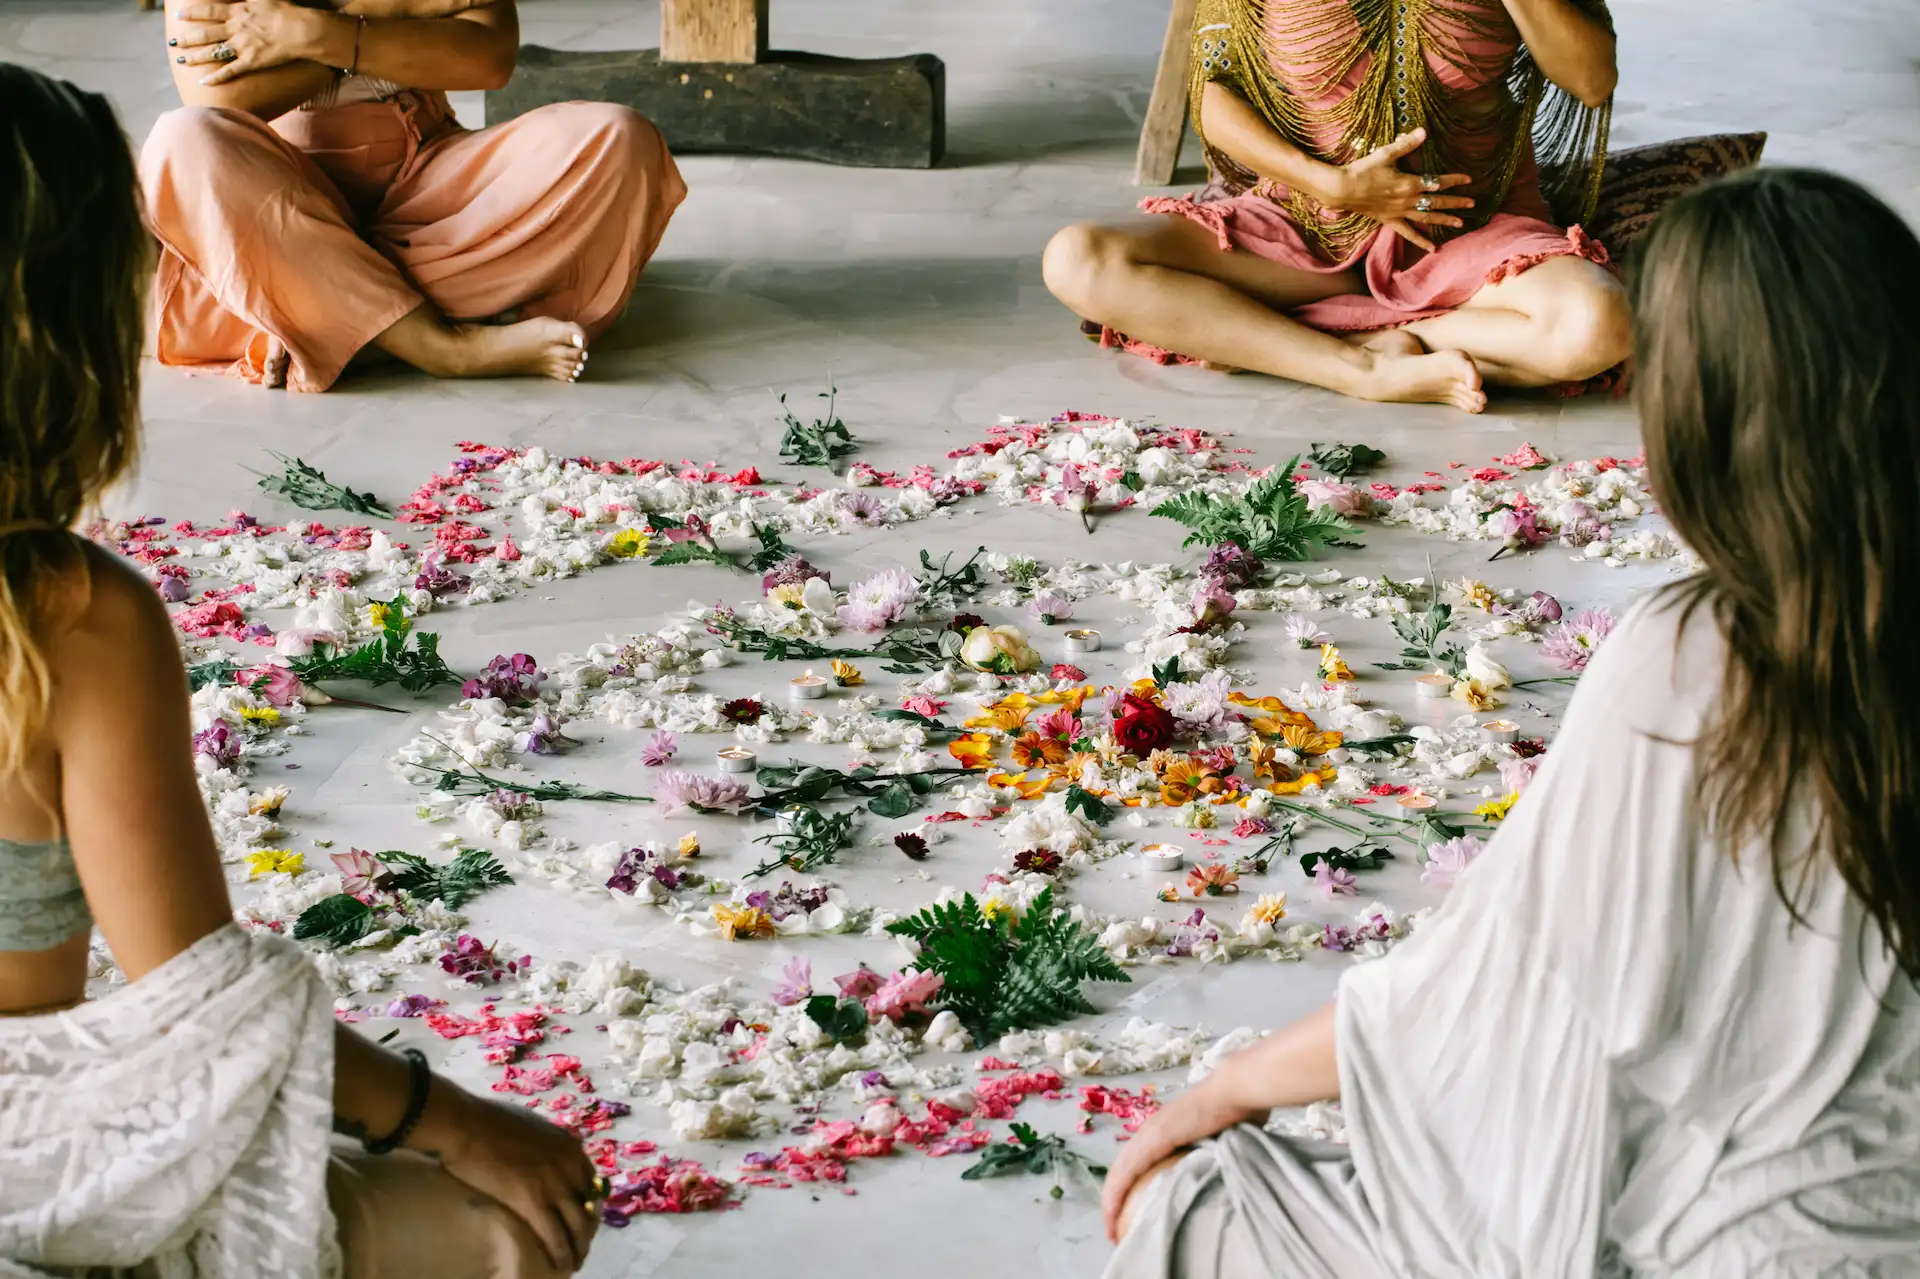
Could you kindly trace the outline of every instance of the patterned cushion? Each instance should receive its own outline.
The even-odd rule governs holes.
[[[1608,153],[1595,214],[1585,223],[1586,232],[1606,245],[1613,258],[1620,261],[1665,207],[1686,192],[1710,180],[1756,165],[1769,135],[1757,132],[1690,137]]]

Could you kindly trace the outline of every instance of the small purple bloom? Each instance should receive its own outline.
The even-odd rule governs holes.
[[[520,741],[520,749],[525,753],[539,755],[558,755],[578,743],[564,735],[561,731],[565,721],[558,716],[543,709],[535,714],[529,729]]]
[[[444,1006],[445,1001],[422,994],[410,994],[393,999],[385,1008],[385,1016],[392,1018],[416,1018],[435,1008]]]
[[[530,968],[531,958],[524,956],[517,960],[501,960],[496,953],[496,947],[484,944],[477,937],[463,933],[439,958],[443,971],[472,985],[492,984]]]
[[[480,677],[469,680],[462,686],[462,696],[471,699],[496,698],[510,706],[522,706],[530,704],[538,698],[538,686],[548,678],[531,655],[520,653],[511,656],[497,655],[491,659]]]
[[[229,769],[238,765],[241,757],[241,742],[239,737],[224,720],[218,720],[210,727],[195,734],[192,740],[192,748],[195,754],[207,756],[216,767]]]
[[[1227,542],[1212,547],[1200,570],[1200,576],[1227,591],[1242,589],[1252,585],[1259,579],[1264,567],[1262,561],[1235,543]]]
[[[1357,879],[1352,871],[1334,867],[1331,862],[1323,859],[1316,864],[1313,878],[1325,898],[1330,901],[1337,896],[1351,896],[1357,894]]]
[[[737,815],[751,806],[748,784],[730,777],[710,777],[679,770],[667,770],[657,777],[654,798],[660,815],[671,815],[688,808],[704,812],[724,812]]]
[[[772,998],[777,1005],[788,1006],[802,1002],[812,996],[811,963],[804,958],[794,957],[783,967],[781,983],[774,990]]]
[[[829,574],[812,566],[802,555],[796,553],[779,561],[763,574],[762,583],[763,595],[783,585],[803,585],[809,580],[817,578],[830,583]]]
[[[677,749],[677,737],[674,733],[658,729],[641,749],[640,762],[646,767],[660,767],[672,761]]]
[[[1576,611],[1542,642],[1542,652],[1567,671],[1583,671],[1615,626],[1615,619],[1609,610],[1602,608]]]
[[[186,580],[177,576],[168,575],[161,577],[155,586],[161,598],[168,603],[182,603],[192,596],[193,590]]]

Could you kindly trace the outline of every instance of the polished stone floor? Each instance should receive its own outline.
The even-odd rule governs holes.
[[[692,189],[623,321],[596,352],[588,381],[451,384],[399,373],[351,381],[326,396],[294,396],[152,369],[145,394],[148,437],[138,481],[115,509],[203,519],[240,507],[288,518],[253,487],[267,449],[296,453],[356,487],[402,493],[448,463],[456,440],[548,447],[559,453],[768,463],[778,436],[774,392],[808,393],[832,377],[869,462],[889,469],[936,461],[1004,413],[1039,418],[1070,407],[1231,433],[1264,464],[1323,439],[1362,440],[1386,449],[1404,475],[1507,452],[1528,440],[1556,457],[1637,452],[1635,425],[1623,402],[1499,397],[1479,419],[1436,407],[1371,407],[1269,379],[1157,367],[1096,352],[1040,284],[1039,251],[1050,231],[1073,219],[1122,216],[1141,194],[1127,179],[1166,11],[1164,0],[987,0],[958,6],[879,0],[777,0],[773,44],[852,56],[931,51],[947,61],[949,158],[933,172],[850,170],[772,159],[691,158],[682,166]],[[1617,145],[1719,130],[1770,130],[1770,162],[1827,165],[1864,180],[1920,220],[1920,27],[1911,0],[1615,0],[1623,67],[1614,131]],[[1047,1277],[1094,1274],[1105,1249],[1084,1194],[1056,1203],[1021,1183],[961,1185],[951,1162],[910,1157],[861,1171],[854,1199],[832,1192],[760,1192],[737,1214],[641,1220],[598,1247],[589,1275],[838,1274],[850,1268],[961,1277],[1013,1259]],[[453,663],[472,666],[504,647],[546,654],[660,624],[670,609],[740,589],[715,570],[683,569],[674,577],[599,573],[486,609],[435,615]],[[133,0],[0,0],[0,54],[110,94],[137,140],[172,100],[156,14],[136,12]],[[1135,988],[1124,1009],[1222,1030],[1289,1017],[1323,998],[1339,968],[1328,958],[1303,966],[1238,965],[1206,975],[1167,975]],[[351,835],[405,820],[410,801],[380,763],[405,732],[385,723],[319,733],[301,782],[306,834]],[[655,44],[658,5],[647,0],[521,0],[524,39],[561,48],[625,48]],[[973,508],[915,529],[915,546],[1046,550],[1079,531],[1062,512]],[[1657,570],[1615,574],[1542,553],[1500,583],[1552,589],[1582,604],[1616,599],[1661,576]],[[1077,554],[1109,560],[1177,555],[1170,529],[1117,518]],[[1386,569],[1460,573],[1484,553],[1410,538],[1380,541]],[[534,944],[564,936],[570,923],[531,889],[487,922]],[[820,548],[839,582],[903,556],[907,545],[871,535]],[[670,966],[670,939],[635,942]],[[461,95],[462,118],[481,124],[478,95]]]

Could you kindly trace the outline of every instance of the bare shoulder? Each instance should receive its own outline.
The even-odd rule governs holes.
[[[177,666],[179,652],[171,618],[153,585],[137,569],[112,552],[88,542],[84,544],[84,572],[77,573],[72,608],[67,612],[68,622],[52,651],[57,664],[64,665],[63,657],[92,665],[106,655],[119,654],[119,660],[108,664],[122,668],[133,665],[147,672],[157,656]],[[94,674],[112,674],[95,669]]]

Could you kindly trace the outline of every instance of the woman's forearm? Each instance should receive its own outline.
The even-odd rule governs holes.
[[[1216,1088],[1224,1105],[1234,1110],[1261,1112],[1339,1099],[1340,1091],[1336,1047],[1335,1008],[1332,1004],[1267,1036],[1258,1043],[1227,1059],[1205,1085]]]
[[[1337,205],[1342,169],[1310,156],[1288,142],[1246,100],[1220,82],[1210,82],[1203,87],[1201,105],[1201,126],[1208,143],[1252,172],[1303,193],[1321,204]]]
[[[321,65],[355,69],[359,75],[386,80],[413,88],[452,91],[499,89],[510,79],[517,55],[518,33],[511,5],[487,5],[447,18],[365,18],[348,13],[315,12],[310,47],[301,50],[303,56]]]
[[[378,1139],[395,1131],[403,1119],[410,1096],[411,1074],[406,1058],[371,1041],[345,1025],[335,1025],[334,1131],[358,1140]],[[437,1076],[432,1082],[425,1111],[404,1146],[411,1149],[435,1155],[445,1146],[449,1128],[458,1123],[460,1104],[467,1096],[455,1085]]]
[[[1570,0],[1506,0],[1506,5],[1532,58],[1549,79],[1590,107],[1601,107],[1612,95],[1618,79],[1615,36],[1601,21],[1585,12]]]
[[[449,16],[484,6],[489,0],[338,0],[331,6],[335,11],[343,14],[373,18],[437,18]]]

